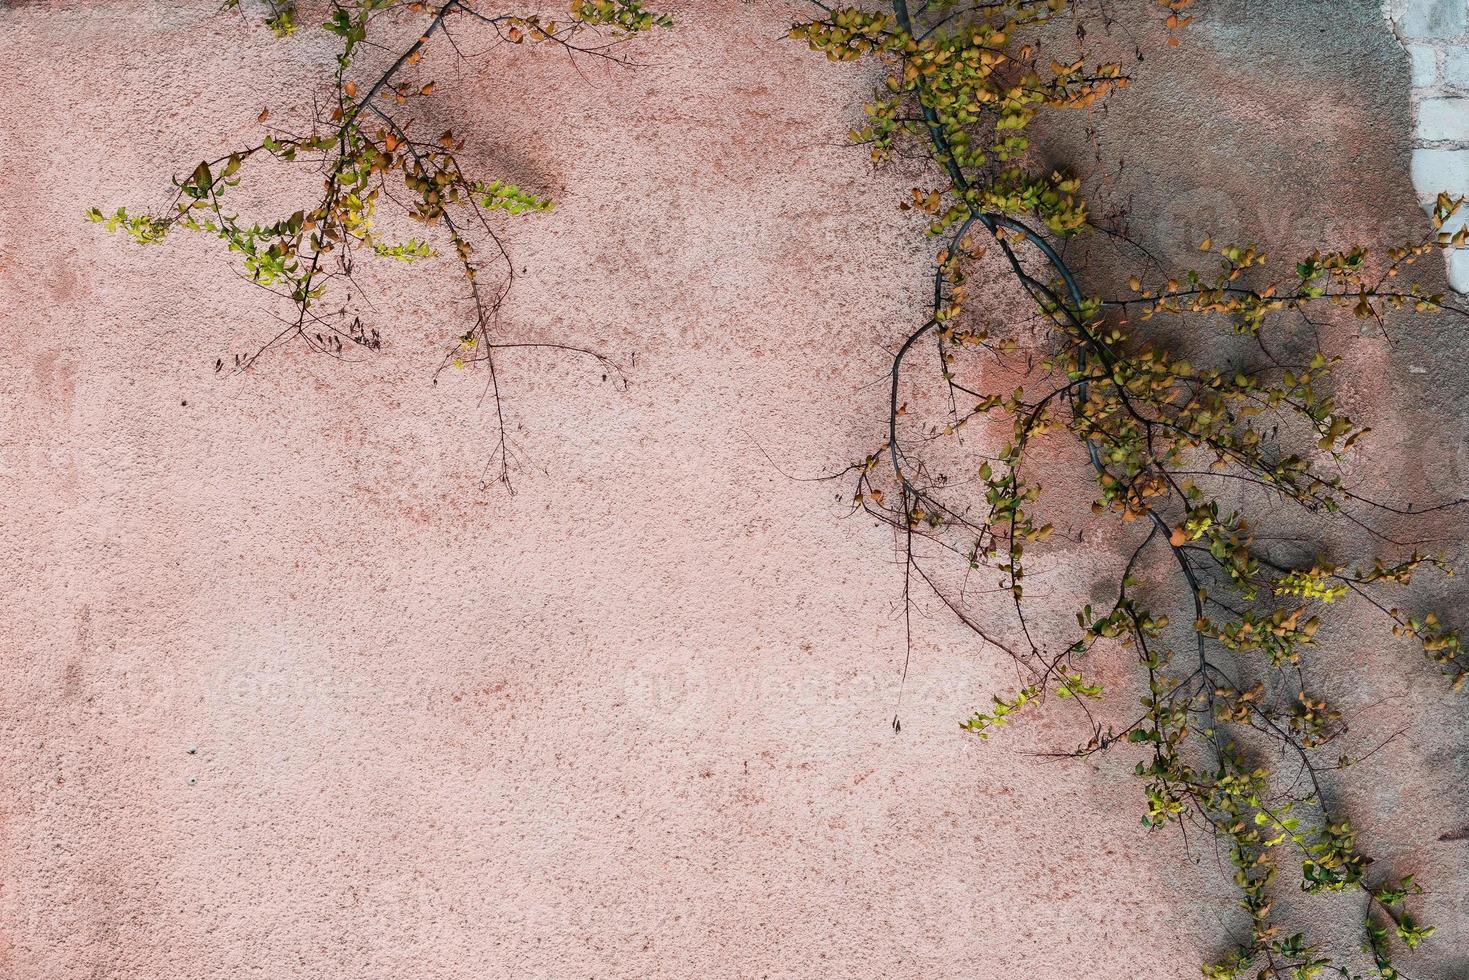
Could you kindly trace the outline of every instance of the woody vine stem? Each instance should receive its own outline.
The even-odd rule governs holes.
[[[869,7],[815,5],[820,15],[797,23],[791,35],[834,61],[874,61],[882,81],[852,138],[881,163],[900,153],[928,159],[936,181],[905,204],[928,215],[930,235],[940,238],[929,315],[905,337],[891,361],[887,431],[879,449],[843,472],[855,480],[855,507],[895,528],[904,568],[903,611],[910,631],[915,589],[926,590],[987,646],[1012,657],[1023,678],[1019,688],[963,724],[981,739],[1051,696],[1079,707],[1088,735],[1069,755],[1084,757],[1125,745],[1142,747],[1146,827],[1201,824],[1227,853],[1249,930],[1201,970],[1209,979],[1357,977],[1350,952],[1327,948],[1274,913],[1277,867],[1293,854],[1305,893],[1356,891],[1363,897],[1363,944],[1372,977],[1400,978],[1395,957],[1433,934],[1407,907],[1419,888],[1412,878],[1372,873],[1349,820],[1322,788],[1329,774],[1372,754],[1324,756],[1346,724],[1309,676],[1308,658],[1323,617],[1354,598],[1381,616],[1393,634],[1414,638],[1457,690],[1465,684],[1469,663],[1457,633],[1431,611],[1412,616],[1382,594],[1426,571],[1452,572],[1444,558],[1412,550],[1345,564],[1317,555],[1309,561],[1255,538],[1252,520],[1227,492],[1234,486],[1261,487],[1298,508],[1316,535],[1330,522],[1346,522],[1393,546],[1371,521],[1372,512],[1420,515],[1465,503],[1451,500],[1425,509],[1382,504],[1346,485],[1339,469],[1366,430],[1344,415],[1330,394],[1333,358],[1313,350],[1294,363],[1273,351],[1300,345],[1280,319],[1332,307],[1381,324],[1388,312],[1469,314],[1401,276],[1424,254],[1465,244],[1466,232],[1447,232],[1464,201],[1439,198],[1430,235],[1377,256],[1364,249],[1312,253],[1284,281],[1265,281],[1267,255],[1257,245],[1201,245],[1218,262],[1217,273],[1191,271],[1150,288],[1134,277],[1123,297],[1088,297],[1055,243],[1093,228],[1076,179],[1034,168],[1025,130],[1043,110],[1083,110],[1130,83],[1118,64],[1046,63],[1047,21],[1071,6],[1066,0],[997,0],[980,3],[895,1]],[[1034,623],[1024,584],[1027,551],[1048,539],[1035,451],[1053,431],[1081,449],[1096,488],[1091,510],[1140,527],[1106,609],[1080,608],[1075,637],[1055,642],[1056,627]],[[1088,677],[1087,656],[1103,643],[1131,650],[1146,680],[1142,714],[1124,727],[1099,723],[1088,705],[1107,693]],[[993,324],[966,304],[965,274],[985,261],[988,246],[1034,304],[1045,333],[1029,346],[1023,324]],[[948,420],[917,437],[905,425],[909,362],[925,341],[936,347]],[[1223,331],[1216,343],[1191,344],[1212,365],[1196,366],[1176,353],[1186,339],[1157,325],[1165,318]],[[1176,571],[1177,590],[1144,587],[1142,569],[1161,553]],[[1192,0],[1163,0],[1168,31],[1182,31]],[[964,352],[984,352],[989,385],[973,383]],[[963,430],[1003,446],[987,455],[960,441]],[[987,568],[999,572],[994,589],[976,589],[969,578]],[[1186,625],[1172,625],[1165,608],[1177,600],[1190,612]],[[959,568],[961,586],[936,568],[945,558]],[[969,481],[944,475],[956,458]]]

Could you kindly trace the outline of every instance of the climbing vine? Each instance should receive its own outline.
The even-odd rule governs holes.
[[[1336,748],[1346,721],[1312,675],[1322,626],[1350,602],[1366,607],[1460,689],[1469,677],[1469,654],[1447,617],[1391,596],[1425,574],[1453,572],[1445,557],[1399,547],[1372,527],[1373,514],[1421,515],[1436,510],[1385,505],[1349,486],[1343,471],[1367,429],[1348,416],[1333,396],[1334,355],[1302,348],[1293,324],[1326,309],[1375,323],[1394,313],[1469,313],[1408,278],[1422,256],[1466,244],[1461,200],[1440,197],[1424,239],[1388,248],[1319,250],[1280,269],[1258,245],[1202,242],[1208,267],[1085,288],[1058,245],[1096,230],[1077,176],[1037,164],[1029,133],[1043,113],[1087,110],[1132,82],[1120,65],[1053,56],[1046,25],[1070,0],[897,0],[838,8],[820,4],[790,34],[833,61],[869,63],[882,80],[851,136],[877,163],[918,154],[931,170],[902,206],[924,215],[935,244],[930,307],[903,338],[891,362],[887,426],[879,446],[849,469],[856,507],[894,527],[903,551],[905,612],[924,589],[987,646],[1012,657],[1024,681],[962,724],[982,739],[1053,698],[1078,706],[1088,727],[1072,755],[1136,751],[1146,827],[1204,826],[1229,857],[1247,934],[1202,968],[1206,978],[1356,976],[1349,953],[1326,947],[1274,910],[1287,860],[1306,894],[1353,892],[1362,899],[1369,976],[1395,980],[1397,958],[1433,935],[1412,911],[1417,882],[1373,869],[1348,815],[1323,788],[1333,771],[1364,761]],[[229,366],[246,370],[267,350],[292,339],[332,356],[381,346],[380,334],[351,304],[355,261],[366,256],[413,264],[449,252],[473,304],[469,321],[448,346],[443,367],[483,365],[495,400],[500,480],[510,482],[497,354],[530,345],[607,359],[574,344],[506,342],[494,328],[515,274],[496,222],[549,210],[553,202],[528,190],[465,172],[454,132],[426,133],[413,108],[436,91],[420,64],[462,30],[622,64],[621,41],[669,23],[638,0],[572,0],[563,21],[532,13],[488,12],[469,0],[334,0],[316,16],[290,0],[227,0],[281,37],[319,28],[340,42],[316,113],[298,133],[259,113],[265,136],[176,175],[171,203],[156,213],[90,209],[88,218],[147,246],[182,230],[217,238],[239,257],[245,278],[289,303],[293,314],[277,334]],[[1038,623],[1024,583],[1029,560],[1054,534],[1040,480],[1063,458],[1085,474],[1091,512],[1117,520],[1125,549],[1105,603],[1075,610],[1075,626]],[[285,215],[257,221],[235,210],[236,187],[270,164],[313,168],[322,189]],[[1120,727],[1095,721],[1088,704],[1109,696],[1088,661],[1105,644],[1134,656],[1145,693],[1137,719]],[[1321,544],[1310,557],[1257,530],[1262,521],[1233,490],[1257,487],[1298,510]],[[932,347],[948,419],[915,435],[904,396],[919,349]],[[987,263],[1007,271],[1035,314],[1006,321],[975,307],[967,278]],[[1341,521],[1375,535],[1384,552],[1351,562],[1328,558],[1323,529]],[[1164,324],[1182,320],[1221,338],[1191,359]],[[1160,18],[1172,44],[1188,26],[1192,0],[1161,0]],[[380,211],[389,207],[421,224],[423,237],[395,238],[380,230]],[[954,587],[940,561],[994,585]],[[1170,568],[1175,587],[1154,584],[1158,567]]]
[[[1087,728],[1072,756],[1135,750],[1147,828],[1202,825],[1228,857],[1247,930],[1202,968],[1208,978],[1358,976],[1352,954],[1315,940],[1274,910],[1288,861],[1308,894],[1353,892],[1364,902],[1362,943],[1371,977],[1394,980],[1397,958],[1433,935],[1411,910],[1418,883],[1373,869],[1347,813],[1324,788],[1333,771],[1362,761],[1334,745],[1347,723],[1311,673],[1322,625],[1351,602],[1363,604],[1396,636],[1411,639],[1456,690],[1469,678],[1469,657],[1456,630],[1436,612],[1408,612],[1390,596],[1426,573],[1453,573],[1442,556],[1397,547],[1372,525],[1374,514],[1426,514],[1464,501],[1420,509],[1377,503],[1347,483],[1343,471],[1366,429],[1347,415],[1331,393],[1336,356],[1300,345],[1314,333],[1292,329],[1324,309],[1376,323],[1396,312],[1469,313],[1407,278],[1420,257],[1466,243],[1466,231],[1451,232],[1465,202],[1441,196],[1424,239],[1377,252],[1359,248],[1314,252],[1280,271],[1258,245],[1202,242],[1203,268],[1086,289],[1061,255],[1064,240],[1096,230],[1076,176],[1036,165],[1028,133],[1042,113],[1084,110],[1130,84],[1121,66],[1052,55],[1047,22],[1071,6],[1066,0],[896,1],[855,6],[821,5],[790,34],[833,61],[869,63],[881,81],[851,136],[879,165],[895,157],[926,159],[930,180],[901,205],[924,214],[936,243],[929,309],[902,339],[891,362],[887,423],[881,445],[843,473],[855,483],[854,506],[894,527],[903,557],[905,615],[925,592],[989,647],[1011,657],[1023,676],[1018,688],[962,724],[983,739],[1052,697],[1080,707]],[[1108,603],[1077,609],[1073,625],[1039,623],[1026,587],[1026,565],[1054,532],[1040,478],[1084,486],[1056,469],[1069,457],[1086,475],[1091,513],[1116,519],[1124,547]],[[1108,696],[1087,661],[1103,644],[1131,651],[1144,689],[1141,714],[1123,727],[1096,722],[1088,704]],[[1033,316],[1009,320],[976,307],[966,278],[985,263],[1005,271],[1026,294]],[[914,433],[906,397],[922,349],[931,347],[946,421]],[[1305,547],[1256,530],[1276,509],[1246,506],[1242,486],[1293,506],[1315,539]],[[1342,522],[1373,535],[1385,553],[1355,561],[1333,560],[1323,535]],[[1191,0],[1163,0],[1160,13],[1172,44],[1187,25]],[[1191,361],[1172,325],[1192,323]],[[1153,571],[1172,568],[1173,584],[1159,586]]]
[[[599,352],[559,341],[517,342],[496,336],[496,318],[514,281],[514,269],[496,220],[551,210],[553,201],[504,181],[483,179],[464,170],[459,154],[465,143],[452,132],[426,133],[414,107],[435,93],[436,83],[421,66],[440,43],[455,57],[463,57],[455,35],[463,30],[481,41],[487,31],[496,44],[544,46],[577,58],[595,58],[627,65],[619,45],[630,36],[671,24],[667,16],[647,9],[640,0],[573,0],[561,21],[535,13],[488,12],[469,0],[334,0],[320,11],[319,27],[340,43],[315,114],[299,132],[272,123],[269,107],[258,113],[266,134],[257,142],[199,162],[187,175],[175,175],[171,204],[152,214],[90,208],[86,217],[143,245],[159,243],[178,230],[219,238],[240,259],[245,279],[290,303],[294,313],[279,332],[251,352],[216,361],[216,371],[249,369],[266,350],[293,339],[330,356],[381,347],[381,334],[352,304],[354,264],[364,255],[413,264],[447,251],[453,256],[473,308],[469,321],[448,347],[442,367],[484,366],[497,420],[498,442],[493,456],[501,483],[510,487],[509,453],[497,355],[510,349],[541,348],[592,357],[608,372],[617,368]],[[289,213],[262,221],[237,212],[234,192],[260,164],[305,166],[321,174],[320,192]],[[281,38],[296,34],[308,21],[305,5],[289,0],[265,0],[258,9],[266,27]],[[423,227],[423,235],[397,240],[380,230],[378,216],[384,208],[395,209]],[[247,16],[256,10],[248,0],[226,0],[224,7]]]

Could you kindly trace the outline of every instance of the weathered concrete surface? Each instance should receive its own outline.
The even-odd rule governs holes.
[[[478,488],[491,429],[478,375],[427,384],[444,340],[461,326],[458,290],[394,268],[375,276],[387,350],[355,366],[286,351],[245,377],[216,377],[214,360],[274,332],[270,299],[231,278],[220,253],[188,238],[145,252],[79,221],[86,204],[155,205],[173,168],[253,135],[259,107],[298,101],[326,58],[323,46],[277,43],[200,3],[27,3],[0,8],[0,60],[15,72],[0,154],[0,289],[5,615],[0,622],[0,975],[10,978],[861,976],[1031,978],[1192,976],[1232,917],[1210,853],[1142,833],[1128,757],[1087,765],[1041,763],[1025,753],[1075,742],[1060,714],[985,745],[960,737],[955,723],[1014,675],[941,622],[922,625],[897,737],[889,730],[904,646],[888,535],[840,515],[835,486],[786,479],[836,468],[868,451],[881,411],[880,373],[922,298],[927,246],[893,205],[908,185],[838,145],[866,82],[780,40],[788,4],[682,1],[676,31],[639,49],[648,67],[622,74],[520,53],[434,73],[482,166],[558,195],[562,208],[512,229],[521,278],[504,329],[596,346],[635,366],[626,393],[579,365],[529,356],[509,366],[508,404],[521,461],[515,497]],[[1361,5],[1318,58],[1299,3],[1229,12],[1173,50],[1139,33],[1169,112],[1144,98],[1111,111],[1130,166],[1171,158],[1185,165],[1145,190],[1176,202],[1222,190],[1266,203],[1287,187],[1298,233],[1421,221],[1408,180],[1407,60]],[[1406,648],[1348,643],[1343,678],[1380,728],[1411,728],[1377,757],[1393,778],[1345,787],[1382,818],[1368,825],[1377,854],[1415,855],[1443,931],[1433,975],[1464,975],[1466,844],[1434,841],[1466,821],[1463,709]],[[1450,457],[1441,492],[1462,492],[1461,387],[1406,373],[1464,350],[1448,323],[1403,337],[1397,352],[1347,331],[1354,400],[1383,421],[1373,452],[1420,484],[1425,440]],[[1229,134],[1235,112],[1259,128],[1235,177],[1198,121]],[[1107,550],[1101,541],[1059,553],[1055,581],[1082,585]],[[1331,96],[1289,104],[1282,94],[1320,77],[1293,66],[1315,56]],[[1175,155],[1150,159],[1142,134]],[[1197,880],[1219,901],[1189,901]]]

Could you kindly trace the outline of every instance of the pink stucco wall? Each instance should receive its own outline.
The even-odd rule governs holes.
[[[309,41],[282,43],[199,4],[118,0],[0,5],[0,63],[12,67],[0,152],[0,453],[0,599],[0,978],[77,978],[894,977],[1101,978],[1192,976],[1229,914],[1211,858],[1144,834],[1125,757],[1094,765],[1041,762],[1025,753],[1074,742],[1059,715],[989,744],[962,738],[955,723],[1014,675],[941,621],[921,626],[898,736],[890,730],[904,645],[889,534],[843,515],[834,485],[788,479],[836,468],[868,451],[880,416],[886,352],[921,299],[928,246],[893,204],[909,184],[838,145],[866,81],[780,40],[792,6],[775,0],[670,3],[680,28],[638,48],[645,68],[578,72],[556,57],[514,53],[435,72],[478,166],[554,193],[559,210],[511,226],[519,279],[504,330],[599,347],[629,367],[625,392],[585,365],[532,355],[507,361],[517,496],[479,484],[493,423],[473,372],[428,383],[445,339],[462,327],[457,286],[394,267],[372,273],[386,350],[352,365],[287,349],[244,376],[216,376],[213,362],[275,332],[271,300],[232,277],[220,251],[186,238],[144,251],[80,222],[85,205],[157,205],[173,169],[253,134],[258,109],[301,99],[327,50]],[[1403,772],[1442,770],[1462,736],[1440,731],[1394,744],[1383,757]],[[1386,805],[1411,808],[1435,834],[1464,804],[1408,785]],[[1108,552],[1104,539],[1061,555],[1057,581],[1080,581]],[[1432,677],[1407,672],[1397,685],[1446,712]],[[1462,853],[1442,844],[1431,856],[1461,876]],[[1186,902],[1200,881],[1218,903]],[[1358,362],[1387,371],[1380,350]]]

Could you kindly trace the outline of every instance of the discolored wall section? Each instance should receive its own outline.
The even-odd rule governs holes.
[[[878,433],[888,353],[922,304],[931,246],[895,204],[916,179],[839,145],[869,81],[780,39],[796,7],[776,0],[669,2],[679,27],[638,47],[643,66],[629,73],[516,51],[438,71],[444,111],[484,169],[557,196],[558,210],[514,225],[509,238],[522,273],[504,320],[507,333],[592,345],[629,366],[626,391],[579,363],[528,355],[507,365],[517,495],[480,486],[492,424],[476,374],[428,381],[463,313],[455,285],[394,268],[370,273],[387,347],[378,358],[346,365],[287,349],[244,376],[215,376],[214,360],[274,332],[271,301],[231,276],[224,256],[188,238],[142,251],[80,222],[85,205],[157,205],[176,167],[253,135],[260,107],[299,108],[330,51],[312,40],[280,44],[201,3],[51,1],[0,6],[0,57],[19,77],[0,150],[1,495],[4,617],[0,619],[0,976],[32,978],[850,976],[1031,978],[1192,976],[1234,917],[1211,851],[1141,830],[1129,757],[1056,764],[1029,754],[1074,744],[1076,731],[1059,711],[987,744],[961,737],[956,722],[1014,680],[1011,668],[938,617],[921,619],[896,735],[891,730],[905,654],[890,534],[844,514],[845,487],[797,480],[865,456]],[[1372,3],[1321,3],[1216,0],[1172,49],[1145,10],[1090,39],[1135,60],[1136,83],[1095,119],[1103,162],[1080,127],[1055,133],[1055,163],[1091,174],[1148,248],[1165,253],[1223,224],[1288,252],[1337,237],[1369,242],[1423,231],[1408,164],[1413,143],[1409,63]],[[1367,849],[1430,885],[1425,916],[1443,927],[1422,972],[1455,977],[1469,971],[1469,843],[1438,838],[1469,824],[1463,706],[1409,648],[1346,629],[1338,640],[1340,679],[1375,730],[1408,729],[1375,758],[1390,780],[1348,773],[1338,791],[1362,818]],[[1391,345],[1346,325],[1328,328],[1350,379],[1342,397],[1378,428],[1364,465],[1397,486],[1464,495],[1462,327],[1443,317],[1399,327]],[[1043,573],[1059,593],[1081,590],[1114,553],[1102,536],[1050,554]],[[977,290],[999,310],[1019,303],[1000,278]]]
[[[1394,32],[1406,48],[1410,60],[1415,122],[1412,167],[1413,183],[1426,209],[1431,213],[1434,200],[1443,192],[1459,198],[1469,193],[1469,4],[1460,0],[1387,0],[1382,8]],[[1458,291],[1469,292],[1469,250],[1460,249],[1446,255],[1451,285]],[[1466,217],[1457,215],[1445,229],[1453,233],[1463,227]]]

